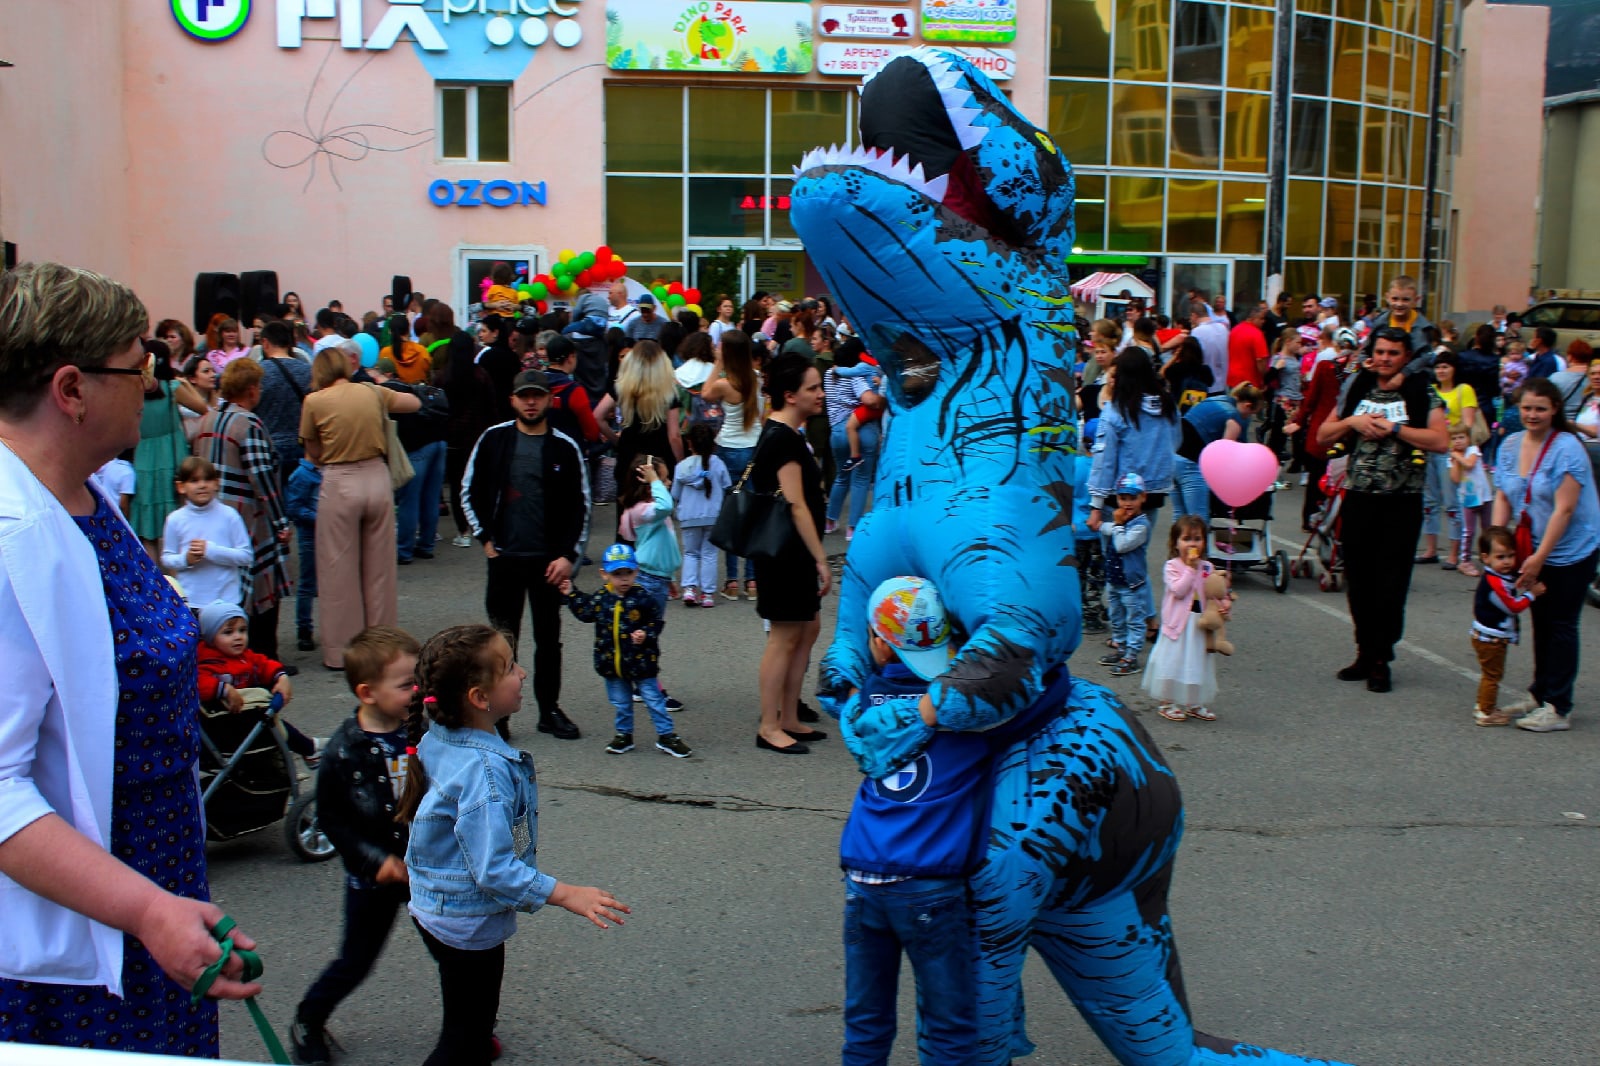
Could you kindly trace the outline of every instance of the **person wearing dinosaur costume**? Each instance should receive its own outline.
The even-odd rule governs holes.
[[[1049,136],[1014,110],[989,79],[954,53],[923,48],[893,60],[862,87],[860,147],[816,149],[796,167],[791,217],[813,263],[883,369],[890,411],[870,513],[861,521],[847,557],[836,636],[820,667],[819,697],[840,719],[847,742],[867,775],[878,778],[905,765],[925,747],[933,728],[988,730],[1023,716],[1039,725],[996,754],[988,848],[970,887],[978,922],[981,1063],[997,1066],[1034,1050],[1025,1031],[1020,975],[1031,944],[1118,1061],[1131,1066],[1302,1066],[1314,1060],[1203,1035],[1191,1023],[1166,902],[1184,818],[1177,783],[1155,744],[1110,691],[1072,676],[1064,666],[1082,635],[1072,518],[1076,418],[1072,402],[1075,341],[1065,265],[1073,240],[1074,183],[1070,166]],[[916,711],[864,705],[853,696],[869,670],[865,604],[870,589],[896,575],[922,575],[934,579],[967,640]]]

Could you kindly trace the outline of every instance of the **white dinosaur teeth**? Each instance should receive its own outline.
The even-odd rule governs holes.
[[[893,150],[860,145],[842,148],[834,144],[827,149],[816,148],[805,154],[795,172],[796,176],[808,171],[827,166],[854,166],[874,172],[918,191],[933,200],[942,202],[948,188],[948,176],[943,176],[931,180],[927,179],[924,166],[919,162],[914,165],[910,154],[896,155]]]

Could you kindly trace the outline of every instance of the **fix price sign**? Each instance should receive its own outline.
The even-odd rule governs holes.
[[[251,6],[250,0],[171,0],[171,7],[174,18],[182,29],[197,39],[210,42],[223,41],[235,35],[242,29],[249,17]]]

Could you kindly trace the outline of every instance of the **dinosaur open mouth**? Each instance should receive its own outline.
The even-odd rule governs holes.
[[[803,159],[796,173],[823,166],[854,166],[869,170],[912,188],[990,234],[1017,243],[1013,228],[993,205],[971,154],[991,129],[973,122],[984,112],[973,106],[971,90],[962,83],[962,72],[944,62],[937,54],[898,57],[864,82],[860,104],[861,145],[853,148],[816,149]]]

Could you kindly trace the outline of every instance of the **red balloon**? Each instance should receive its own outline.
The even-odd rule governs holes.
[[[613,260],[611,264],[611,279],[616,280],[626,277],[627,271],[627,265],[623,262]]]
[[[547,301],[537,301],[536,305],[538,312],[542,315],[548,312],[548,305]]]
[[[595,254],[596,260],[602,263],[609,262],[614,253],[610,247],[605,245],[601,245],[596,249]]]
[[[684,290],[683,294],[687,304],[700,304],[702,294],[700,290],[696,288],[689,288]]]
[[[681,282],[675,281],[668,284],[668,291],[669,295],[683,295],[684,291],[684,287]]]

